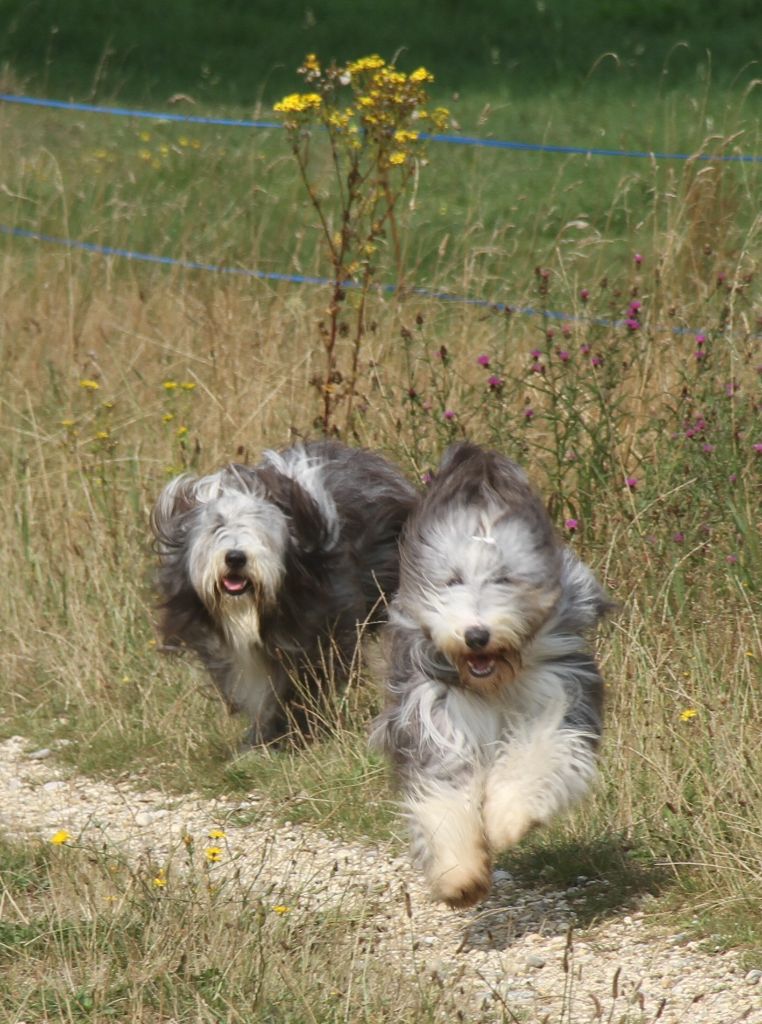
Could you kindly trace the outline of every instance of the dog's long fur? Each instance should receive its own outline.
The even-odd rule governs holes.
[[[413,488],[396,469],[379,455],[328,440],[297,445],[280,452],[267,451],[257,466],[232,465],[200,478],[184,474],[169,482],[157,500],[151,521],[159,557],[157,585],[161,600],[160,632],[166,647],[188,647],[197,653],[231,710],[243,712],[252,724],[247,738],[252,744],[267,743],[282,737],[294,719],[306,731],[303,706],[297,706],[297,689],[319,698],[330,682],[344,682],[358,642],[359,623],[372,628],[385,618],[385,598],[394,595],[398,580],[398,537],[416,496]]]
[[[399,590],[390,611],[387,707],[375,724],[371,742],[389,755],[401,787],[415,854],[436,897],[455,907],[473,905],[490,891],[492,855],[516,844],[532,826],[546,822],[584,794],[593,778],[602,717],[602,682],[586,637],[608,607],[606,596],[590,570],[558,539],[542,503],[517,465],[499,454],[464,442],[449,449],[430,487],[403,531]]]

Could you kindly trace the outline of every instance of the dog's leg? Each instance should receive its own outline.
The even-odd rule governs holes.
[[[280,738],[286,733],[288,726],[285,707],[291,683],[288,676],[280,664],[272,661],[259,647],[251,646],[234,650],[231,660],[221,669],[212,670],[213,677],[232,712],[241,712],[252,724],[243,739],[243,746],[264,745]]]
[[[541,721],[536,723],[528,723],[507,742],[490,769],[485,782],[483,813],[485,833],[491,850],[496,853],[516,845],[534,825],[544,824],[586,793],[595,772],[595,753],[587,735],[551,723]]]
[[[428,782],[407,795],[406,800],[413,856],[421,865],[435,898],[442,900],[454,908],[466,908],[479,902],[488,894],[491,884],[491,864],[481,820],[479,788],[475,777],[471,777],[459,788],[448,782]]]

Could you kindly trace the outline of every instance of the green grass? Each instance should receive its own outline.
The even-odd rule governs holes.
[[[684,82],[712,67],[723,79],[732,79],[747,62],[757,60],[762,42],[762,19],[753,0],[733,0],[719,7],[707,1],[689,3],[679,0],[656,0],[649,4],[581,0],[571,8],[560,0],[537,4],[502,4],[486,0],[464,6],[455,0],[427,0],[411,7],[389,0],[332,0],[305,6],[299,3],[203,4],[194,0],[171,0],[160,8],[138,1],[127,8],[115,2],[3,0],[3,21],[8,27],[0,44],[0,61],[9,61],[34,87],[57,95],[126,96],[140,100],[165,100],[175,92],[191,93],[198,101],[252,105],[262,97],[269,101],[288,85],[291,70],[310,50],[341,61],[375,51],[388,59],[400,51],[406,60],[439,68],[444,90],[545,91],[558,82],[580,84],[592,75],[636,88],[644,81]]]

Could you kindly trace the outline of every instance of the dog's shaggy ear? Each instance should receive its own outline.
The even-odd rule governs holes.
[[[195,507],[198,502],[196,490],[198,479],[190,474],[183,474],[176,477],[165,486],[157,500],[151,514],[151,527],[155,536],[159,540],[167,540],[173,532],[171,525],[175,520]]]
[[[271,466],[265,465],[259,469],[258,476],[260,483],[264,484],[267,498],[284,513],[287,519],[292,540],[297,548],[304,552],[314,552],[325,548],[329,541],[329,526],[324,517],[317,502],[310,493],[295,480]]]

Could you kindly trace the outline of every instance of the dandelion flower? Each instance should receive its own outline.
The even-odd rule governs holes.
[[[196,382],[192,381],[184,381],[180,383],[181,389],[187,391],[192,391],[197,387]]]
[[[696,717],[698,713],[696,709],[692,708],[687,708],[680,712],[680,721],[686,722],[691,720]]]
[[[92,379],[83,379],[79,381],[79,386],[85,390],[95,391],[100,388],[100,384],[96,381]]]
[[[177,389],[178,385],[176,381],[172,380],[166,380],[162,382],[162,386],[167,392]]]
[[[49,839],[50,843],[56,846],[66,844],[71,839],[71,835],[69,831],[65,829],[60,829]]]
[[[285,905],[279,904],[273,907],[273,912],[281,916],[286,914],[290,912],[290,907]]]
[[[160,869],[156,877],[153,878],[152,883],[154,887],[159,888],[163,888],[167,885],[167,880],[163,870]]]
[[[222,849],[217,846],[213,846],[205,848],[205,856],[208,862],[213,863],[219,863],[222,857]]]
[[[217,840],[225,838],[226,833],[223,829],[215,828],[210,830],[208,834],[208,838],[213,840]]]

